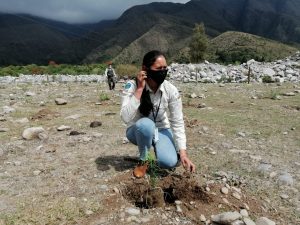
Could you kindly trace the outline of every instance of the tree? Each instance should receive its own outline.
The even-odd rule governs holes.
[[[189,45],[190,49],[189,54],[190,52],[190,58],[191,62],[196,63],[201,61],[205,59],[204,58],[208,45],[208,39],[205,33],[205,28],[203,23],[199,24],[195,24],[195,28],[193,30],[193,34],[192,39]]]

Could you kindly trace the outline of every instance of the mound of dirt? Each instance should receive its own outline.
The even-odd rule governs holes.
[[[151,181],[154,178],[147,177],[140,179],[134,179],[130,172],[125,176],[118,179],[122,183],[121,192],[124,198],[137,207],[149,209],[152,208],[162,208],[172,210],[176,210],[179,206],[185,216],[189,218],[193,221],[199,221],[200,214],[204,214],[206,218],[224,211],[238,211],[246,208],[252,215],[261,216],[266,214],[259,200],[240,192],[241,199],[238,199],[231,194],[233,193],[224,194],[220,191],[224,184],[220,183],[213,183],[208,185],[199,183],[195,177],[186,173],[170,173],[163,177],[156,178],[156,182]]]
[[[50,120],[52,119],[60,116],[60,113],[51,111],[51,110],[45,108],[40,110],[29,119],[36,121],[34,120]]]

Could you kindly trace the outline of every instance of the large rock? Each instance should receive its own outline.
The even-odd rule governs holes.
[[[66,105],[67,103],[67,101],[65,99],[61,98],[56,98],[55,101],[56,104],[59,105]]]
[[[30,127],[32,128],[28,128],[23,131],[22,136],[24,139],[29,140],[36,139],[34,138],[45,139],[47,136],[45,130],[41,127]]]
[[[277,224],[273,221],[265,217],[263,217],[259,218],[256,222],[256,225],[275,225]]]
[[[215,215],[214,214],[211,218],[212,221],[217,223],[219,224],[223,224],[225,225],[230,224],[236,220],[241,219],[239,218],[243,218],[242,217],[239,212],[235,211],[233,212],[226,212],[221,214]]]

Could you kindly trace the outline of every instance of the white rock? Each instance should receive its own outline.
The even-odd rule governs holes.
[[[243,220],[245,224],[246,225],[256,225],[256,223],[252,220],[249,218],[243,218]]]
[[[269,219],[265,217],[263,217],[259,218],[256,222],[256,225],[276,225],[276,223]]]
[[[86,210],[85,213],[87,215],[92,215],[94,212],[91,210]]]
[[[237,220],[231,223],[229,224],[232,225],[245,225],[243,221],[241,220]]]
[[[61,98],[56,98],[55,101],[56,104],[59,105],[63,105],[67,104],[67,101],[65,99]]]
[[[0,126],[0,133],[3,132],[8,132],[10,130],[7,128],[1,128]]]
[[[24,124],[26,123],[29,123],[29,119],[27,118],[22,118],[14,121],[17,123]]]
[[[237,192],[233,192],[232,195],[233,197],[239,200],[241,199],[241,197]]]
[[[136,216],[140,214],[140,209],[134,208],[128,208],[124,211],[126,211],[126,213],[130,214],[128,215]]]
[[[230,192],[229,191],[228,188],[224,187],[221,188],[221,193],[222,193],[226,195]]]
[[[227,212],[216,215],[213,215],[211,218],[212,221],[217,223],[224,224],[229,224],[235,221],[236,220],[241,219],[242,217],[238,212],[234,211],[235,212]]]
[[[16,111],[17,110],[9,106],[3,106],[3,113],[6,114],[12,113]]]
[[[201,222],[205,222],[206,221],[206,217],[202,214],[201,214],[199,219],[200,219]]]
[[[79,114],[74,114],[76,115],[72,115],[65,118],[66,119],[71,119],[75,120],[81,117],[81,115]]]
[[[40,170],[36,170],[32,172],[34,173],[33,174],[36,176],[37,176],[42,172]]]
[[[37,95],[33,92],[27,91],[29,92],[25,92],[25,96],[33,96]]]
[[[176,205],[176,212],[181,213],[183,212],[180,206],[181,205]]]
[[[58,127],[57,130],[58,131],[62,131],[69,130],[72,128],[69,126],[62,125]]]
[[[43,134],[45,134],[45,130],[41,127],[30,127],[32,128],[28,128],[23,131],[22,136],[23,138],[27,140],[31,140],[37,138],[43,139],[42,133]]]
[[[279,185],[284,185],[288,186],[291,185],[289,186],[293,185],[294,181],[293,182],[293,177],[288,173],[284,173],[282,174],[278,177],[278,181]]]
[[[240,213],[243,217],[249,217],[249,214],[247,210],[246,209],[242,209],[241,208]]]
[[[272,77],[276,74],[274,70],[270,68],[264,68],[263,71],[263,75]]]

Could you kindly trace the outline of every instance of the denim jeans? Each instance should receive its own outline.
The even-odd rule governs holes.
[[[157,159],[158,165],[162,168],[172,168],[177,165],[178,159],[177,153],[172,134],[171,129],[159,129],[159,140],[153,145],[153,141],[155,129],[155,123],[148,118],[141,118],[133,125],[127,129],[126,134],[127,137],[130,142],[138,146],[139,151],[141,160],[145,160],[148,152],[152,146],[154,147]]]

